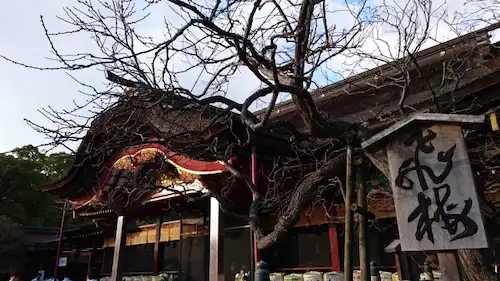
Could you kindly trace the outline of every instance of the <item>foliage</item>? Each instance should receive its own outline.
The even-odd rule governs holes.
[[[60,211],[54,205],[54,200],[51,195],[40,190],[40,185],[61,178],[72,163],[72,155],[64,153],[59,153],[48,155],[43,155],[35,146],[30,145],[15,149],[10,154],[0,154],[0,214],[8,216],[17,223],[32,226],[57,226],[60,220]]]
[[[25,246],[28,242],[26,237],[22,229],[21,225],[14,222],[8,217],[4,215],[0,215],[0,268],[5,265],[9,265],[13,262],[24,256]]]

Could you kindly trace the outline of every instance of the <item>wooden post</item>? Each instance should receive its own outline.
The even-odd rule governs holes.
[[[360,281],[369,281],[370,277],[369,268],[369,261],[367,245],[368,244],[367,239],[368,239],[367,234],[368,230],[367,227],[367,217],[365,213],[361,212],[357,214],[359,227],[359,260],[361,276]],[[367,197],[366,187],[364,183],[364,175],[362,159],[361,157],[356,157],[355,160],[356,169],[355,172],[356,176],[357,196],[357,203],[360,208],[367,211],[367,204],[366,195]]]
[[[179,224],[180,222],[179,229],[179,236],[178,255],[178,280],[186,280],[184,276],[182,276],[182,249],[183,233],[183,226],[182,211],[179,211]]]
[[[94,262],[95,257],[97,250],[97,245],[94,241],[93,246],[93,247],[89,257],[87,269],[87,276],[88,276],[91,270],[93,262]]]
[[[446,251],[444,252],[438,252],[437,256],[438,256],[440,270],[442,278],[443,281],[452,281],[461,280],[458,268],[458,266],[455,253],[454,251]]]
[[[352,281],[353,270],[352,263],[352,228],[353,230],[352,220],[353,212],[351,211],[352,195],[352,165],[351,161],[352,155],[352,147],[348,145],[347,149],[346,162],[346,180],[345,205],[345,229],[344,233],[345,237],[344,242],[344,281]]]
[[[410,267],[407,253],[405,252],[401,252],[399,249],[396,253],[395,251],[395,256],[396,264],[400,281],[407,281],[411,280],[413,281],[411,275],[410,271]]]
[[[211,196],[210,201],[210,249],[209,272],[209,281],[224,281],[224,269],[223,248],[224,237],[222,236],[224,231],[223,224],[223,220],[220,212],[220,208],[219,203],[217,199]]]
[[[153,268],[153,273],[154,275],[158,275],[159,269],[159,244],[161,235],[162,219],[161,215],[157,218],[156,227],[154,247]]]
[[[337,230],[335,224],[331,223],[328,227],[329,227],[329,240],[330,246],[331,264],[332,270],[336,272],[340,272],[341,270],[340,261],[340,257],[338,241],[338,235]]]
[[[410,279],[408,280],[414,281],[418,281],[420,276],[421,271],[419,267],[419,265],[411,255],[412,254],[408,253],[405,252],[407,259],[408,264],[409,272]]]
[[[254,262],[255,258],[255,253],[254,249],[255,245],[255,238],[252,229],[249,230],[250,238],[250,246],[249,244],[250,250],[250,272],[255,272],[257,264]],[[249,277],[250,277],[250,281],[255,281],[255,279],[254,274],[250,274]]]
[[[396,268],[397,272],[399,279],[399,280],[405,280],[403,279],[402,279],[401,266],[401,257],[399,253],[400,252],[396,252],[394,253]]]
[[[106,255],[106,248],[103,247],[102,254],[101,264],[101,268],[100,270],[101,276],[104,272],[104,270]]]
[[[257,187],[257,160],[256,147],[254,146],[252,147],[251,162],[251,176],[252,184]],[[252,237],[251,238],[253,249],[252,248],[253,256],[253,265],[254,269],[256,265],[260,258],[258,249],[257,244],[257,240],[253,230],[251,232]],[[255,194],[253,194],[252,199],[255,200]]]
[[[62,243],[64,231],[65,221],[66,210],[68,203],[67,199],[64,202],[60,226],[58,243],[56,256],[54,272],[54,281],[58,281],[58,275],[57,277],[58,272],[59,262],[61,256],[62,248]]]
[[[407,253],[401,251],[401,245],[399,239],[397,239],[392,241],[389,245],[385,247],[384,251],[387,253],[394,253],[396,263],[397,271],[398,269],[399,280],[404,281],[410,281],[408,280],[416,281],[417,277],[413,278],[411,277],[410,272],[409,262]]]
[[[122,250],[125,246],[126,240],[126,216],[120,215],[117,219],[116,233],[115,238],[115,243],[113,259],[111,277],[111,281],[122,281],[122,266],[123,262],[121,258],[121,254]]]

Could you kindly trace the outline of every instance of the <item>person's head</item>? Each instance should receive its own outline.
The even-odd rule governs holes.
[[[88,280],[98,280],[99,278],[99,271],[95,268],[91,268],[89,272],[88,273],[88,277],[87,275]]]
[[[19,281],[21,280],[20,273],[18,272],[14,272],[16,273],[12,273],[10,277],[9,281]]]

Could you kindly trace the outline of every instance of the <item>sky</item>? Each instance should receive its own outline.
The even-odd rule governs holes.
[[[32,144],[39,144],[47,142],[42,135],[36,132],[23,120],[26,119],[37,121],[44,119],[38,111],[42,107],[50,105],[56,108],[62,108],[71,104],[73,99],[77,98],[79,85],[63,72],[39,71],[18,66],[4,61],[0,61],[0,152],[4,152],[23,145]],[[40,15],[45,15],[46,19],[54,18],[57,14],[60,14],[63,4],[69,4],[72,0],[52,0],[48,1],[33,0],[29,1],[5,1],[0,10],[0,53],[17,60],[21,60],[36,64],[42,65],[47,63],[46,57],[50,55],[49,46],[44,37],[44,33],[40,21]],[[86,80],[92,81],[96,84],[103,80],[104,74],[99,72],[89,71],[81,74]],[[67,42],[67,44],[83,45],[87,44],[86,40],[81,41]],[[52,20],[51,26],[57,29],[62,26],[59,22]]]
[[[46,122],[38,111],[42,107],[51,106],[55,108],[68,108],[74,99],[81,99],[79,92],[81,86],[67,75],[64,71],[42,71],[30,69],[0,60],[0,153],[8,151],[16,147],[29,144],[35,145],[47,142],[44,136],[34,131],[23,119],[27,119],[44,124]],[[73,4],[76,0],[52,0],[48,1],[36,0],[29,1],[4,1],[0,10],[0,54],[4,55],[15,60],[26,62],[33,65],[51,65],[52,61],[46,60],[50,55],[50,47],[44,36],[44,32],[40,22],[40,15],[44,16],[50,30],[66,30],[65,24],[56,19],[56,15],[61,15],[63,6]],[[230,91],[235,99],[241,96],[241,89],[256,88],[258,85],[256,81],[249,77],[248,72],[243,74],[231,81]],[[103,89],[106,82],[103,71],[94,70],[79,71],[76,75],[78,79]],[[75,48],[80,49],[93,48],[93,42],[84,37],[73,37],[73,39],[58,43],[64,48],[70,49]],[[147,29],[154,32],[160,30],[159,25],[164,24],[160,21],[151,21]],[[459,7],[464,0],[452,0],[452,6]]]
[[[39,145],[49,141],[41,134],[32,129],[24,120],[28,119],[38,123],[50,125],[39,112],[40,108],[49,106],[59,109],[71,107],[74,99],[81,100],[83,96],[77,91],[83,88],[63,71],[43,71],[31,69],[0,60],[0,153],[7,152],[14,148],[29,144]],[[30,1],[6,1],[0,10],[0,54],[17,61],[21,61],[31,65],[46,66],[55,66],[47,58],[51,56],[50,46],[45,37],[40,20],[40,14],[44,17],[49,30],[68,30],[67,26],[55,17],[63,14],[62,7],[72,5],[76,0],[32,0]],[[105,89],[106,81],[103,71],[93,69],[71,74],[83,82],[88,83],[100,89]],[[59,46],[68,50],[94,48],[94,43],[86,37],[72,37],[67,42],[58,42]],[[250,81],[241,74],[240,78],[232,79],[232,92],[237,93],[240,88],[248,89],[249,85],[256,86],[255,81]],[[162,32],[163,23],[159,17],[150,21],[145,29],[154,33]]]

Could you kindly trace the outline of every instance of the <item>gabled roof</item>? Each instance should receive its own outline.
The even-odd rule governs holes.
[[[424,125],[430,126],[434,124],[444,124],[460,126],[465,129],[482,129],[486,128],[485,119],[484,115],[467,115],[451,114],[429,113],[416,113],[398,122],[368,139],[361,144],[362,148],[371,153],[373,153],[384,147],[391,139],[395,135],[399,134],[399,135],[403,134],[409,130],[415,125],[419,126]]]
[[[130,95],[126,95],[113,107],[99,115],[84,138],[78,150],[75,161],[67,177],[52,185],[43,187],[47,190],[56,190],[59,196],[85,197],[96,184],[99,175],[103,173],[103,168],[114,156],[125,148],[150,143],[160,143],[188,158],[204,161],[218,160],[205,149],[217,143],[219,151],[224,151],[230,143],[236,142],[238,137],[250,137],[252,144],[269,149],[262,154],[273,154],[289,149],[287,137],[263,130],[254,133],[242,125],[239,115],[232,113],[229,123],[226,118],[216,118],[225,110],[212,106],[198,106],[186,111],[186,107],[193,103],[190,100],[177,94],[158,91],[135,91]],[[499,27],[500,23],[457,38],[415,54],[419,67],[423,74],[421,78],[415,66],[411,71],[412,82],[407,92],[405,104],[412,109],[402,112],[398,106],[401,88],[384,85],[384,78],[394,74],[390,65],[384,65],[317,90],[312,93],[319,110],[330,120],[341,120],[354,123],[360,123],[369,128],[384,128],[414,111],[434,111],[433,94],[425,85],[424,78],[432,85],[438,85],[442,82],[440,76],[443,62],[458,57],[466,60],[474,66],[470,71],[466,72],[457,85],[453,82],[442,83],[435,96],[444,106],[452,100],[457,101],[455,110],[470,113],[484,112],[500,103],[500,92],[496,90],[500,83],[500,53],[497,49],[497,45],[489,43],[487,32]],[[287,121],[300,128],[302,122],[291,100],[278,105],[272,113],[270,122]]]
[[[153,150],[161,152],[169,164],[187,173],[203,175],[217,173],[226,171],[225,167],[221,168],[211,150],[216,146],[218,151],[225,151],[228,145],[235,142],[240,138],[245,142],[245,138],[252,138],[251,143],[255,143],[262,147],[273,147],[274,151],[285,151],[288,146],[282,144],[290,141],[275,134],[263,132],[248,132],[236,114],[229,112],[232,122],[219,116],[227,113],[224,109],[211,106],[195,106],[186,98],[173,93],[143,91],[126,95],[114,106],[102,113],[93,122],[78,149],[75,160],[66,177],[56,182],[42,186],[42,190],[51,192],[61,199],[67,198],[79,206],[92,203],[100,189],[108,187],[110,180],[113,186],[123,180],[114,180],[113,173],[125,174],[115,170],[113,165],[122,158],[134,158],[135,153],[141,150]],[[133,176],[126,173],[132,180]]]
[[[412,81],[406,97],[405,105],[418,111],[433,110],[432,94],[429,89],[425,87],[423,79],[433,80],[440,79],[443,62],[457,57],[470,59],[472,63],[477,62],[476,68],[468,72],[461,80],[457,87],[452,83],[445,84],[439,89],[439,80],[435,86],[440,102],[448,102],[452,99],[451,94],[457,100],[463,99],[467,96],[484,90],[498,84],[500,80],[500,66],[498,44],[490,44],[488,32],[500,28],[500,22],[421,51],[414,55],[420,69],[424,70],[425,79],[420,76],[414,64],[411,69]],[[401,90],[394,87],[384,86],[384,78],[395,74],[392,66],[396,61],[358,74],[311,92],[318,109],[326,115],[328,120],[343,120],[348,122],[361,123],[369,127],[385,126],[411,113],[411,109],[402,115],[398,106]],[[292,101],[288,100],[277,105],[270,116],[271,120],[286,120],[298,124],[300,118]],[[484,107],[488,103],[499,98],[488,93],[487,96],[477,97],[475,106],[468,111]],[[458,110],[464,110],[460,106],[470,106],[471,100],[465,100],[459,106]],[[262,116],[264,109],[255,113]]]

